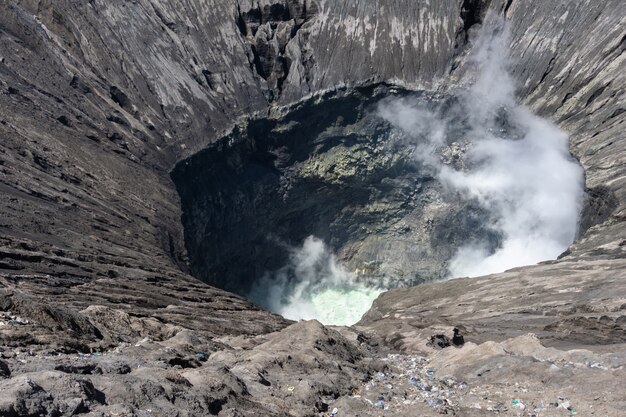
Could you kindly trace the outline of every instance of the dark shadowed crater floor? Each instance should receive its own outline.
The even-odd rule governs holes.
[[[475,202],[464,200],[453,191],[445,190],[432,168],[420,162],[415,155],[417,144],[394,129],[378,113],[378,105],[394,97],[406,97],[444,113],[454,99],[441,99],[425,93],[414,93],[385,85],[378,85],[328,93],[282,110],[272,117],[246,121],[209,148],[178,164],[171,175],[181,196],[186,243],[194,275],[215,286],[244,295],[248,294],[255,281],[287,264],[291,248],[299,245],[310,235],[323,240],[349,269],[358,272],[358,279],[375,287],[407,286],[446,277],[447,263],[461,243],[473,240],[488,241],[492,250],[499,245],[499,235],[487,226],[488,213]],[[446,164],[464,164],[464,153],[455,149],[455,138],[452,134],[440,151]]]

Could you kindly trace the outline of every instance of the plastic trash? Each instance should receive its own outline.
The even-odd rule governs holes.
[[[526,406],[519,400],[515,399],[511,401],[514,408],[516,408],[520,410],[525,410]]]
[[[333,417],[337,416],[339,412],[338,408],[334,407],[329,416],[332,417]]]
[[[436,398],[429,398],[427,401],[427,402],[431,407],[435,408],[440,406],[444,404],[444,402],[442,399]]]
[[[537,404],[536,406],[535,404],[533,411],[530,415],[530,417],[540,417],[543,406],[542,404]]]
[[[383,409],[385,408],[385,403],[383,395],[379,396],[377,401],[374,404],[376,408]]]

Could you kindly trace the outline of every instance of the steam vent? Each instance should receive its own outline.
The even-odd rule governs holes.
[[[244,0],[8,0],[0,2],[0,417],[321,416],[624,416],[626,408],[626,11],[623,1],[453,0],[448,1]]]

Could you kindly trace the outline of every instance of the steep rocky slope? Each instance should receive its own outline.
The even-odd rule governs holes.
[[[321,239],[333,248],[345,266],[373,287],[381,283],[405,287],[447,275],[445,263],[465,240],[484,238],[497,244],[500,237],[486,226],[486,210],[446,191],[431,169],[415,159],[415,147],[378,115],[377,106],[388,101],[407,97],[434,107],[451,107],[453,99],[442,99],[427,93],[414,94],[382,83],[324,94],[323,98],[306,100],[284,108],[273,117],[254,119],[237,127],[215,145],[178,164],[172,176],[181,197],[187,250],[193,275],[211,284],[244,295],[268,271],[275,271],[288,263],[292,248],[311,236]],[[464,158],[459,154],[454,163],[462,164]]]
[[[190,415],[258,409],[258,396],[270,395],[251,386],[275,387],[282,374],[296,377],[323,358],[320,374],[307,377],[316,382],[330,368],[355,364],[348,374],[365,378],[369,371],[367,343],[362,337],[361,347],[336,347],[338,338],[322,328],[289,327],[278,337],[287,352],[299,343],[298,329],[313,335],[303,343],[310,348],[293,368],[271,365],[276,348],[262,339],[234,340],[230,335],[256,336],[286,328],[288,321],[258,309],[244,299],[201,283],[189,275],[189,261],[184,243],[181,204],[170,174],[176,164],[212,144],[243,119],[280,112],[279,107],[333,89],[388,82],[419,90],[443,91],[464,79],[466,46],[489,9],[506,17],[511,29],[512,74],[518,83],[520,101],[569,132],[572,153],[585,167],[587,194],[579,238],[559,261],[475,280],[460,280],[385,293],[360,324],[398,349],[412,350],[435,325],[460,325],[474,341],[500,339],[532,331],[548,342],[575,345],[624,343],[626,292],[625,276],[626,154],[624,127],[624,13],[621,1],[540,2],[460,0],[455,2],[306,0],[268,1],[92,1],[10,0],[0,3],[0,308],[4,313],[0,334],[9,372],[0,364],[3,392],[17,392],[0,406],[7,415],[20,415],[19,398],[39,396],[41,408],[28,412],[71,413],[132,401],[106,377],[90,380],[67,399],[61,387],[95,371],[44,369],[45,351],[58,349],[60,363],[78,352],[99,351],[148,338],[164,343],[188,328],[204,339],[182,343],[203,348],[178,347],[165,358],[142,358],[161,370],[127,377],[151,380],[142,393],[151,397],[150,403],[133,403],[136,410],[148,404],[165,410],[193,386],[215,386],[192,400],[206,405],[187,406]],[[306,414],[325,409],[330,397],[347,394],[354,382],[341,380],[333,390],[313,384],[286,414]],[[200,363],[172,359],[195,351],[219,352],[214,361],[237,371],[212,370],[216,376],[170,375],[167,367],[200,367]],[[17,360],[34,348],[32,370]],[[126,375],[125,368],[116,366],[103,374]],[[280,401],[267,409],[266,415],[277,415]],[[230,349],[256,352],[229,357]],[[268,377],[255,375],[269,366]]]

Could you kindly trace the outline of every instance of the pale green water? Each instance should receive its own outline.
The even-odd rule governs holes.
[[[361,287],[352,289],[330,288],[312,296],[312,303],[317,313],[318,320],[324,324],[345,325],[350,325],[355,324],[370,307],[382,290]]]
[[[356,275],[342,266],[321,239],[309,235],[300,247],[292,248],[288,264],[272,275],[267,275],[257,282],[250,293],[250,297],[272,311],[290,320],[308,320],[315,319],[326,325],[352,325],[359,321],[383,289],[370,287],[356,280]]]
[[[280,314],[289,319],[295,320],[304,319],[316,319],[326,325],[352,325],[359,321],[362,316],[371,306],[373,302],[383,290],[370,288],[358,285],[347,287],[324,288],[310,294],[304,295],[298,299],[293,299],[286,305],[282,307]]]

